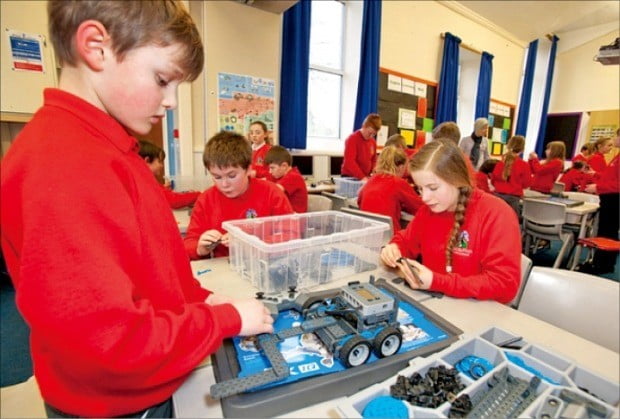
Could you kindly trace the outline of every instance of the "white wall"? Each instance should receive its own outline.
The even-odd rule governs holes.
[[[549,113],[573,112],[620,109],[620,65],[604,65],[593,60],[601,46],[610,44],[620,35],[620,31],[616,30],[608,34],[571,50],[557,55],[554,74],[552,94],[550,98]],[[561,38],[558,45],[562,42]]]

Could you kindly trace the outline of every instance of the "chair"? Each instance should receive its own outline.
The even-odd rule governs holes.
[[[383,222],[388,224],[389,228],[384,235],[384,243],[387,243],[391,238],[393,234],[393,222],[391,217],[389,216],[361,210],[347,207],[343,207],[339,210],[342,212],[367,218],[377,221]]]
[[[568,331],[614,351],[619,352],[619,282],[578,272],[540,267],[534,267],[522,295],[518,310]]]
[[[339,210],[343,207],[347,207],[348,205],[348,198],[344,196],[339,195],[335,193],[327,192],[324,191],[320,194],[326,197],[327,197],[333,201],[332,209],[335,210]]]
[[[522,254],[521,257],[521,279],[519,287],[517,293],[514,298],[508,305],[518,310],[519,305],[523,292],[523,290],[527,283],[533,264],[532,260],[528,257]]]
[[[333,206],[333,201],[329,198],[324,196],[313,194],[308,194],[308,208],[307,212],[326,211],[331,210]]]
[[[579,251],[575,255],[576,247],[581,244],[578,242],[579,234],[581,227],[580,223],[569,222],[564,225],[563,229],[572,233],[574,241],[569,253],[570,269],[573,271],[579,262]],[[570,199],[581,201],[589,203],[600,204],[600,199],[598,195],[581,192],[569,192],[564,193],[565,196]],[[598,228],[598,212],[589,215],[586,224],[585,237],[590,237],[595,235]]]
[[[539,239],[552,240],[558,240],[562,241],[562,246],[558,254],[554,263],[553,268],[558,268],[562,262],[566,251],[573,239],[572,233],[562,231],[566,216],[566,206],[562,204],[550,201],[546,201],[535,199],[523,199],[523,232],[525,237],[524,252],[527,257],[529,255],[531,240],[534,237],[535,241]]]

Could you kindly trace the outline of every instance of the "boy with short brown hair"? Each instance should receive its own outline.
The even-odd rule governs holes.
[[[285,192],[295,212],[299,213],[303,213],[307,212],[308,204],[308,196],[307,187],[304,178],[296,167],[292,167],[292,157],[288,150],[281,146],[272,146],[265,156],[265,162],[268,166],[270,176],[269,180],[273,180],[279,188]]]
[[[201,194],[194,205],[184,241],[186,251],[191,260],[209,257],[221,257],[228,256],[229,236],[222,228],[222,222],[231,220],[290,214],[294,212],[284,192],[271,182],[261,179],[250,177],[252,154],[251,146],[243,135],[232,132],[222,131],[211,138],[204,147],[203,162],[213,179],[214,185]]]
[[[45,89],[43,106],[19,134],[3,160],[1,187],[2,250],[15,288],[18,307],[29,326],[34,373],[49,416],[114,416],[171,417],[171,396],[200,362],[219,348],[224,338],[272,331],[272,317],[258,300],[233,300],[215,295],[199,286],[192,274],[175,221],[154,177],[138,154],[138,141],[129,133],[146,134],[167,110],[176,106],[176,89],[182,81],[196,79],[203,66],[203,50],[198,31],[180,1],[73,1],[53,0],[48,3],[51,38],[63,65],[58,89]]]

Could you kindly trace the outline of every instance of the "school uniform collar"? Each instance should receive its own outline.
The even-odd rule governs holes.
[[[63,90],[55,88],[46,88],[44,91],[44,105],[59,108],[70,113],[83,121],[100,136],[108,140],[123,153],[138,152],[138,143],[136,139],[128,133],[126,129],[117,121],[113,117],[81,98]]]

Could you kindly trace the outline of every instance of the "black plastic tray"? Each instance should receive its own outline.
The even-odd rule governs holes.
[[[259,391],[230,396],[221,400],[222,411],[225,417],[272,417],[338,397],[351,395],[366,387],[386,379],[406,367],[410,359],[420,356],[426,356],[447,347],[458,339],[463,332],[443,318],[428,309],[382,279],[378,279],[374,285],[384,289],[423,312],[427,318],[448,334],[448,338],[408,352],[380,359],[375,362],[336,373],[323,375]],[[231,339],[227,339],[212,358],[213,370],[216,381],[219,382],[237,377],[239,367],[234,346]],[[334,288],[334,296],[340,289]]]

